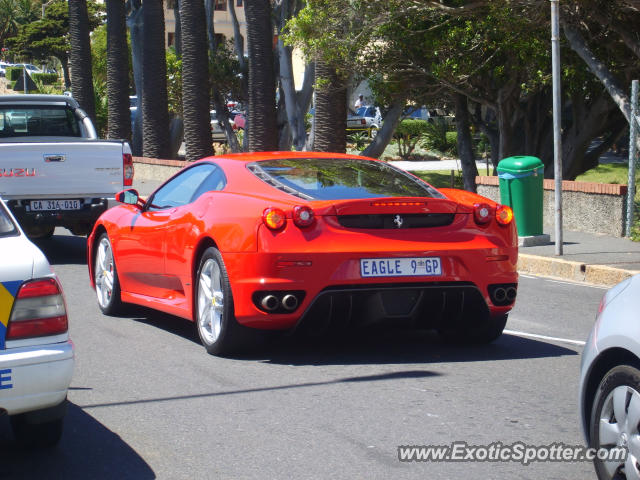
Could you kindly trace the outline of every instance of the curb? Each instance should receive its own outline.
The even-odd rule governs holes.
[[[579,262],[527,254],[519,254],[517,268],[520,273],[553,277],[585,283],[610,287],[613,286],[627,278],[640,273],[640,271],[628,270],[611,267],[603,265],[592,265]]]

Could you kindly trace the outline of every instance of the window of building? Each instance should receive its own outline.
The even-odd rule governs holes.
[[[241,7],[243,6],[243,0],[237,0],[236,6]]]
[[[175,45],[175,33],[173,32],[167,32],[167,46],[170,47]]]
[[[222,34],[214,34],[216,45],[221,45],[225,43],[226,39],[226,37]]]
[[[227,0],[215,0],[214,10],[222,11],[226,11],[227,9]]]

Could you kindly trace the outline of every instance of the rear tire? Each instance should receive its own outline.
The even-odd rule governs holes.
[[[94,272],[95,288],[98,301],[98,305],[102,312],[107,315],[116,315],[123,311],[123,305],[121,301],[121,293],[117,271],[113,254],[113,250],[107,234],[104,233],[99,237],[94,260]]]
[[[196,279],[196,286],[194,302],[194,319],[201,342],[209,354],[216,355],[226,355],[237,351],[246,344],[246,327],[239,325],[235,319],[232,294],[226,268],[220,252],[215,247],[209,247],[201,257]]]
[[[10,416],[10,421],[15,439],[21,445],[28,448],[43,448],[55,446],[59,441],[62,435],[63,429],[64,417],[66,413],[67,403],[66,398],[62,403],[56,406],[43,409]]]

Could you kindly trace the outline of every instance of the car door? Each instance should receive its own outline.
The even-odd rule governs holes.
[[[166,275],[165,269],[166,255],[166,238],[170,233],[170,225],[176,212],[187,207],[199,186],[211,172],[210,164],[198,164],[183,171],[156,190],[148,200],[141,212],[133,217],[129,227],[121,229],[117,247],[121,253],[118,266],[123,288],[127,292],[158,298],[170,298],[173,292],[182,288],[174,277]]]
[[[174,209],[170,213],[170,220],[167,226],[165,238],[165,270],[167,277],[171,278],[172,283],[180,286],[179,293],[183,294],[186,302],[191,298],[191,273],[192,257],[198,240],[205,228],[204,216],[209,209],[210,205],[215,199],[203,197],[204,193],[223,190],[227,181],[222,169],[214,163],[202,164],[201,173],[206,173],[206,176],[195,190],[189,202],[184,205]]]

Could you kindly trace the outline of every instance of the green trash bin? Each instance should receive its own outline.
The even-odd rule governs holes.
[[[501,203],[510,206],[513,210],[519,236],[528,236],[541,235],[543,231],[543,179],[544,165],[539,158],[531,156],[514,156],[506,158],[499,162],[497,169],[499,180]]]

